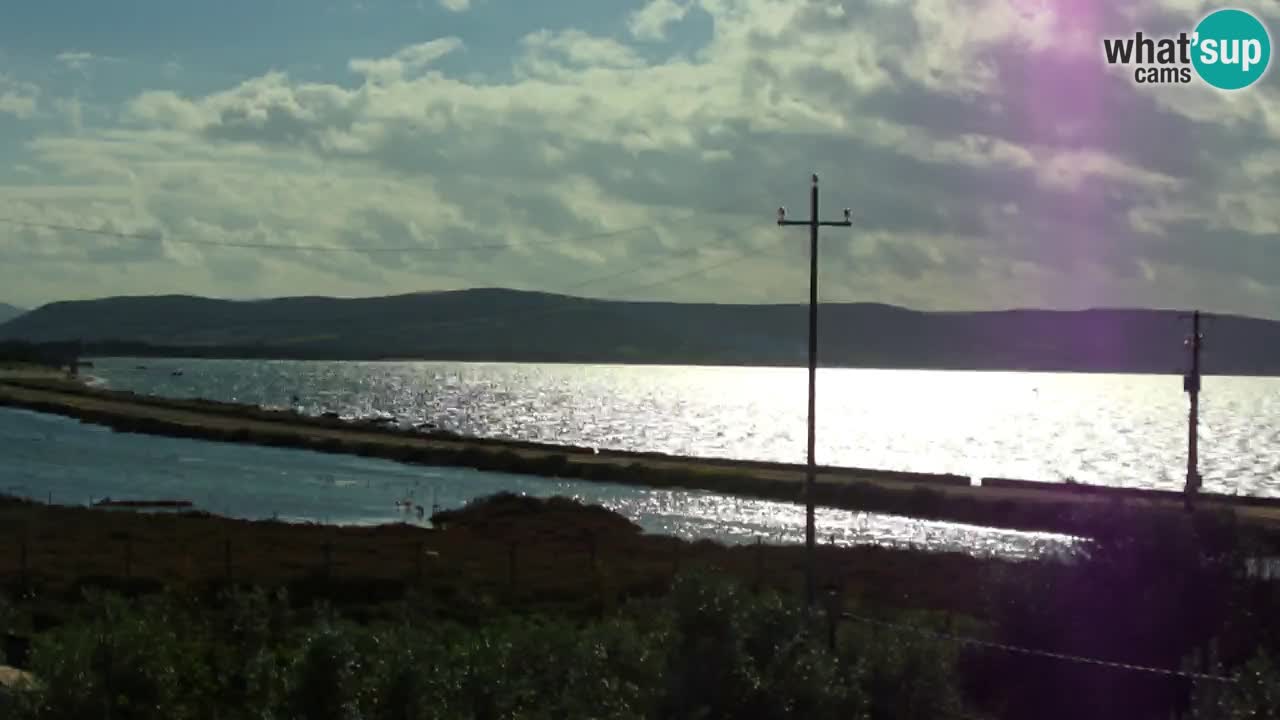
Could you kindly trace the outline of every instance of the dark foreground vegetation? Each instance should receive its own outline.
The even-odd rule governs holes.
[[[407,602],[388,620],[358,623],[327,607],[293,608],[285,595],[254,591],[225,593],[209,604],[195,605],[189,597],[168,594],[129,603],[116,596],[89,595],[73,623],[39,638],[31,662],[40,687],[10,699],[9,718],[308,718],[676,718],[721,717],[783,718],[936,717],[960,708],[953,650],[939,643],[903,641],[851,629],[831,652],[790,601],[775,594],[754,595],[722,579],[682,578],[662,599],[634,601],[606,618],[496,616],[476,625],[428,619]]]
[[[1268,550],[1243,542],[1229,516],[1111,509],[1095,517],[1095,542],[1075,562],[1011,562],[878,549],[819,549],[825,601],[807,620],[799,607],[801,549],[688,543],[648,536],[607,509],[500,495],[439,516],[444,529],[342,529],[233,521],[196,515],[148,515],[0,503],[7,544],[24,554],[0,555],[7,596],[0,613],[10,663],[32,671],[36,685],[0,694],[0,716],[19,720],[67,718],[823,718],[1274,718],[1280,689],[1280,603],[1274,585],[1245,573],[1246,560]],[[972,641],[1227,678],[1221,681],[1018,653]],[[246,551],[223,558],[227,538]]]

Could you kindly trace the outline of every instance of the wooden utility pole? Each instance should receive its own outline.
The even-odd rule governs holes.
[[[1186,342],[1191,354],[1191,364],[1189,372],[1184,378],[1184,391],[1188,393],[1190,401],[1188,427],[1188,448],[1185,493],[1186,506],[1190,509],[1194,498],[1200,488],[1202,479],[1198,471],[1198,426],[1199,394],[1201,387],[1201,368],[1200,363],[1203,336],[1200,331],[1200,311],[1195,311],[1193,318],[1193,332]]]
[[[819,221],[819,178],[815,173],[811,179],[811,214],[809,220],[795,221],[786,219],[786,209],[780,207],[777,212],[777,222],[779,226],[808,226],[810,230],[810,280],[808,354],[808,398],[807,455],[805,492],[806,512],[806,609],[812,608],[816,600],[815,516],[814,489],[816,474],[815,452],[816,438],[816,381],[818,338],[818,243],[819,226],[851,227],[851,210],[845,208],[843,221]]]

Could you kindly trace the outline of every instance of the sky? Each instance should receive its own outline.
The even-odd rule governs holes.
[[[1129,70],[1105,64],[1102,38],[1188,30],[1217,5],[1197,0],[614,0],[595,2],[502,0],[48,0],[14,4],[0,27],[0,301],[31,307],[58,300],[175,293],[237,298],[313,295],[359,296],[497,286],[611,298],[720,302],[806,302],[808,295],[808,233],[774,222],[780,204],[792,219],[807,219],[810,175],[820,176],[822,219],[852,208],[853,227],[823,229],[819,288],[824,301],[874,301],[930,310],[1128,306],[1198,309],[1280,318],[1280,81],[1272,70],[1249,89],[1228,93],[1203,85],[1139,85]],[[1240,0],[1237,5],[1280,29],[1280,4]]]

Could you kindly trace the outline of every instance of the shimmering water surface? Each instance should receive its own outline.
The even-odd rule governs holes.
[[[608,507],[635,521],[648,532],[733,543],[754,542],[757,536],[771,542],[803,542],[804,515],[802,506],[698,492],[662,490],[481,472],[467,469],[408,466],[381,460],[281,449],[119,433],[56,416],[0,409],[0,492],[64,504],[87,504],[91,498],[190,500],[202,509],[238,518],[361,524],[420,521],[396,508],[396,501],[410,497],[429,508],[436,502],[443,508],[458,507],[475,498],[506,490],[538,497],[565,496]],[[842,545],[873,544],[1013,557],[1032,557],[1066,552],[1073,542],[1064,536],[989,529],[881,515],[822,509],[817,518],[822,540]]]
[[[403,424],[431,422],[465,434],[689,455],[803,462],[805,445],[806,377],[805,369],[491,364],[407,362],[387,363],[105,359],[91,371],[111,387],[178,397],[196,397],[288,408],[296,395],[299,409],[316,414],[332,410],[348,417],[393,415]],[[1187,399],[1178,376],[824,369],[819,372],[818,461],[825,464],[983,476],[1179,489],[1185,476]],[[1280,494],[1280,378],[1209,377],[1203,381],[1200,466],[1207,490],[1256,495]]]

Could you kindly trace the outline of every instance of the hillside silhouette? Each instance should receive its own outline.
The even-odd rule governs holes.
[[[24,313],[24,309],[15,306],[0,302],[0,323],[6,322]]]
[[[126,297],[51,303],[0,325],[0,340],[41,343],[80,342],[86,354],[321,359],[418,359],[537,362],[803,365],[806,361],[807,306],[707,304],[615,301],[500,289],[477,289],[354,299],[296,297],[254,301],[230,301],[187,296]],[[1127,309],[1060,311],[922,312],[882,304],[823,304],[820,331],[822,365],[856,367],[1166,373],[1184,372],[1189,324],[1184,311]],[[1236,316],[1211,316],[1205,320],[1204,371],[1215,374],[1280,374],[1280,322]]]

